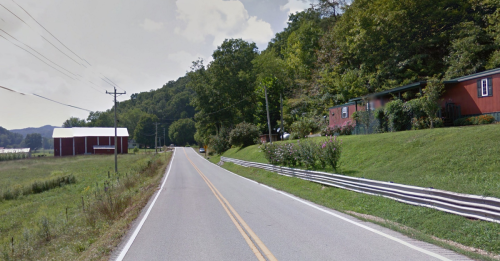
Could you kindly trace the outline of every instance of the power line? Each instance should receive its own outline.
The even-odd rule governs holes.
[[[20,8],[29,16],[41,27],[55,39],[63,46],[72,53],[76,56],[82,60],[86,61],[79,56],[69,48],[63,43],[55,36],[49,31],[41,24],[28,12],[21,6],[16,2],[13,0],[11,1],[13,2]]]
[[[86,66],[80,63],[79,63],[74,59],[61,50],[47,39],[42,35],[39,32],[38,35],[44,39],[47,42],[64,55],[73,61],[77,64],[83,66],[84,68],[88,68]],[[0,7],[1,5],[2,7],[13,15],[29,27],[32,31],[36,32],[33,28],[22,19],[10,10],[0,3]]]
[[[40,58],[29,51],[20,46],[6,38],[2,35],[0,35],[0,37],[1,37],[8,41],[19,48],[27,52],[36,58],[52,68],[57,71],[63,74],[69,78],[73,80],[75,80],[74,78],[63,72],[51,65],[41,59]]]
[[[39,22],[25,9],[15,1],[11,0],[14,3],[21,9],[34,21],[44,30],[49,34],[58,42],[65,48],[81,60],[87,64],[92,67],[92,65],[86,60],[81,57],[72,50],[61,41],[53,34]],[[76,63],[84,67],[85,68],[89,68],[83,64],[78,62],[72,58],[64,52],[58,48],[52,43],[42,35],[38,33],[40,37],[41,37],[55,48],[60,52],[72,60]],[[0,4],[1,6],[21,21],[29,27],[34,31],[35,31],[33,28],[22,19],[7,8],[4,5]],[[113,87],[116,86],[121,89],[125,90],[110,80],[114,85]],[[109,80],[109,78],[108,78],[101,73],[104,77]],[[96,72],[94,71],[94,73],[98,73]]]
[[[1,31],[9,36],[18,42],[23,44],[25,46],[44,58],[49,61],[53,64],[69,73],[75,76],[77,76],[77,75],[64,68],[56,63],[52,61],[34,49],[28,45],[19,40],[13,36],[2,29],[0,27],[0,31]]]
[[[69,107],[78,109],[86,111],[91,112],[91,110],[86,109],[72,105],[59,102],[49,98],[33,93],[30,93],[30,94],[39,98],[41,98],[55,103]],[[0,88],[4,89],[8,91],[14,92],[24,96],[25,94],[3,86],[0,86]]]
[[[58,69],[53,66],[31,52],[27,50],[19,45],[13,42],[2,35],[0,35],[3,38],[12,44],[30,54],[42,62],[64,75],[73,80],[77,80],[81,81],[80,79],[76,78],[74,78]],[[24,45],[40,55],[41,56],[55,65],[66,71],[71,74],[75,75],[76,76],[77,75],[73,73],[54,62],[41,54],[26,44],[18,40],[17,39],[6,32],[4,30],[0,29],[0,30],[8,35],[20,43]],[[102,93],[102,92],[91,86],[90,87],[100,93]]]

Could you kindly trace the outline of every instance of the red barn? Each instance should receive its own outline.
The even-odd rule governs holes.
[[[114,145],[115,128],[84,128],[76,127],[74,128],[55,128],[53,132],[54,146],[54,156],[65,156],[89,154],[114,154],[115,144]],[[125,128],[117,128],[117,153],[122,154],[128,154],[128,130]]]

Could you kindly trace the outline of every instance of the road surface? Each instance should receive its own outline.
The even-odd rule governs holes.
[[[190,148],[176,148],[172,161],[160,189],[144,210],[123,242],[111,257],[115,260],[258,260],[431,260],[469,260],[468,258],[430,244],[414,240],[390,230],[317,205],[238,176],[215,165],[202,158],[196,151]]]

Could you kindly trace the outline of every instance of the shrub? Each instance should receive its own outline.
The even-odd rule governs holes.
[[[210,146],[216,154],[221,154],[230,148],[231,146],[229,142],[229,131],[224,130],[226,129],[221,128],[218,135],[212,135],[210,138]]]
[[[316,131],[318,128],[318,123],[312,118],[305,117],[295,122],[291,125],[292,132],[299,134],[299,138],[304,138],[312,132]]]
[[[259,130],[257,126],[253,124],[244,122],[241,122],[243,123],[240,123],[230,132],[229,137],[229,142],[230,144],[235,146],[242,147],[252,145],[256,143],[256,139],[258,139],[259,134]]]
[[[330,165],[333,169],[337,169],[341,153],[341,141],[335,137],[331,136],[326,139],[318,142],[310,140],[301,140],[296,143],[264,143],[259,147],[264,154],[266,159],[272,164],[295,167],[297,165],[303,165],[307,168],[315,169],[318,164],[323,168]]]
[[[341,141],[336,138],[338,137],[334,137],[330,136],[327,140],[323,141],[319,150],[319,158],[322,168],[326,168],[326,165],[330,165],[335,171],[337,169],[339,160],[340,160],[341,148]]]
[[[317,144],[315,142],[308,140],[304,140],[300,141],[299,139],[298,144],[298,153],[300,162],[307,168],[311,168],[315,169],[316,167],[316,163],[317,159],[319,156],[319,152]]]
[[[481,116],[477,116],[465,118],[460,118],[454,121],[454,125],[457,126],[477,125],[484,124],[490,124],[494,122],[495,122],[495,118],[493,116],[489,115],[479,115]]]
[[[387,116],[388,122],[388,126],[391,131],[398,131],[405,130],[408,122],[409,120],[407,114],[404,109],[403,102],[400,100],[395,100],[388,102],[385,106],[384,112]]]
[[[138,153],[139,152],[139,148],[137,147],[136,146],[133,150],[134,153]]]
[[[342,125],[340,130],[339,133],[341,135],[351,135],[355,127],[349,120]]]

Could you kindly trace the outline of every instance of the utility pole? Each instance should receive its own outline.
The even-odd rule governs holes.
[[[272,144],[271,129],[270,116],[269,111],[268,100],[267,91],[267,87],[268,86],[264,85],[265,91],[266,106],[267,114],[268,123],[269,135],[269,139]]]
[[[114,92],[110,92],[106,91],[106,94],[110,94],[114,96],[114,126],[115,130],[114,143],[114,147],[115,165],[115,173],[118,173],[117,162],[117,104],[116,97],[120,95],[126,94],[126,92],[121,93],[117,93],[116,88],[115,86],[114,88]]]
[[[155,154],[157,154],[157,147],[158,141],[157,128],[158,124],[161,124],[159,123],[154,123],[156,127],[155,136]]]
[[[165,146],[166,137],[165,139],[166,135],[165,137],[165,128],[163,128],[164,130],[164,142],[163,140],[164,145],[162,146]]]
[[[280,127],[281,133],[281,140],[285,139],[284,138],[284,132],[283,115],[283,98],[281,92],[280,94],[280,98],[281,120],[281,129]]]

